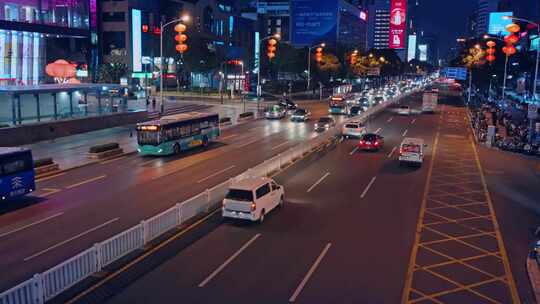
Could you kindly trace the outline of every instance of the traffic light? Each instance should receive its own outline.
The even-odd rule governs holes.
[[[272,38],[268,40],[267,49],[267,55],[270,60],[274,58],[276,55],[275,53],[277,49],[277,40],[273,38]]]
[[[177,33],[175,37],[176,42],[177,40],[176,50],[180,53],[182,54],[188,50],[188,46],[186,43],[187,39],[188,41],[188,36],[184,33],[187,29],[186,25],[182,23],[178,23],[174,28]]]
[[[317,62],[321,62],[322,60],[323,52],[323,48],[321,47],[317,47],[316,50],[315,55],[315,59]]]

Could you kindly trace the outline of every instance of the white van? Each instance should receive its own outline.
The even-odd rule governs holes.
[[[279,206],[283,206],[284,191],[283,186],[279,185],[272,179],[264,177],[258,178],[250,178],[235,182],[230,186],[227,195],[223,201],[222,214],[223,218],[243,219],[253,221],[263,222],[266,215],[275,208]]]
[[[424,149],[426,146],[423,139],[417,138],[405,138],[402,142],[400,146],[399,154],[399,158],[400,165],[408,164],[421,166],[423,162],[424,153]]]

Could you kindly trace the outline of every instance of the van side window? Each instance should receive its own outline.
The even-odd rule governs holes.
[[[268,183],[260,187],[256,190],[256,194],[257,198],[258,199],[262,197],[270,192],[270,187]]]

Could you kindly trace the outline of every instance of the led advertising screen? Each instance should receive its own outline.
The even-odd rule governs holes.
[[[338,1],[318,0],[291,0],[291,40],[294,45],[305,46],[309,46],[323,42],[331,45],[335,45],[337,37]]]
[[[425,44],[420,44],[419,46],[418,44],[419,56],[419,60],[424,62],[427,61],[427,52],[428,46]]]
[[[512,19],[505,19],[502,17],[509,16],[513,16],[513,12],[493,12],[495,13],[490,13],[489,18],[489,20],[488,33],[492,35],[508,35],[509,33],[506,29],[507,25],[512,23]]]
[[[141,72],[142,70],[142,26],[141,11],[137,9],[132,9],[132,52],[133,68],[133,72]]]
[[[537,51],[540,47],[540,37],[539,39],[538,35],[532,35],[531,38],[530,51]]]
[[[409,35],[408,42],[408,48],[407,57],[407,61],[410,61],[416,58],[416,45],[417,39],[416,35]]]
[[[389,40],[389,48],[394,49],[401,49],[405,48],[406,17],[407,0],[392,0],[391,3],[390,17]]]

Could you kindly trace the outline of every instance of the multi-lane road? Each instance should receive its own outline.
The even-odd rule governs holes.
[[[285,186],[285,207],[270,214],[262,225],[222,221],[218,211],[158,251],[105,279],[104,284],[74,301],[82,303],[165,303],[181,301],[185,303],[287,303],[507,303],[532,300],[524,263],[530,238],[528,231],[537,221],[529,206],[534,203],[534,180],[521,183],[521,189],[529,189],[526,199],[508,200],[508,192],[497,187],[504,172],[497,160],[503,157],[475,146],[469,132],[466,111],[453,101],[440,106],[437,115],[416,114],[399,117],[391,107],[369,122],[368,129],[385,137],[385,148],[378,152],[364,152],[356,150],[356,140],[347,140],[313,154],[274,177]],[[158,158],[125,157],[82,168],[39,182],[40,191],[27,200],[28,207],[7,211],[0,216],[0,253],[1,287],[7,287],[70,256],[179,202],[247,169],[309,137],[316,136],[310,123],[293,123],[283,121],[256,121],[225,131],[220,141],[207,151],[196,151],[180,157]],[[422,168],[400,167],[397,162],[399,144],[404,137],[421,137],[428,144]],[[322,104],[311,104],[315,118],[327,114],[327,107]],[[401,100],[420,110],[420,94]],[[511,158],[519,167],[529,164]]]
[[[279,121],[257,120],[225,130],[220,139],[207,150],[197,149],[179,156],[165,157],[143,157],[132,155],[109,160],[38,180],[36,192],[31,196],[3,206],[0,212],[0,274],[0,290],[4,290],[30,277],[35,273],[43,271],[90,247],[95,243],[106,239],[166,209],[250,168],[306,139],[317,135],[313,130],[314,119],[327,113],[327,106],[321,103],[305,105],[315,114],[312,122],[294,123],[285,120]]]
[[[371,153],[357,151],[355,140],[346,140],[327,149],[313,154],[274,177],[285,187],[285,207],[271,214],[262,225],[222,221],[218,212],[160,250],[133,265],[115,273],[101,285],[75,302],[84,303],[158,303],[178,302],[191,303],[288,303],[516,303],[532,300],[524,263],[528,243],[524,241],[531,222],[508,222],[509,206],[489,194],[483,163],[469,131],[466,110],[453,103],[441,106],[435,115],[398,116],[391,108],[370,122],[368,129],[384,136],[385,146],[382,151]],[[397,160],[398,145],[405,136],[423,138],[428,145],[424,165],[420,168],[399,167]],[[419,95],[406,99],[416,109],[420,108]],[[519,214],[526,213],[519,204],[511,206]],[[498,222],[500,206],[505,206],[503,220]]]

